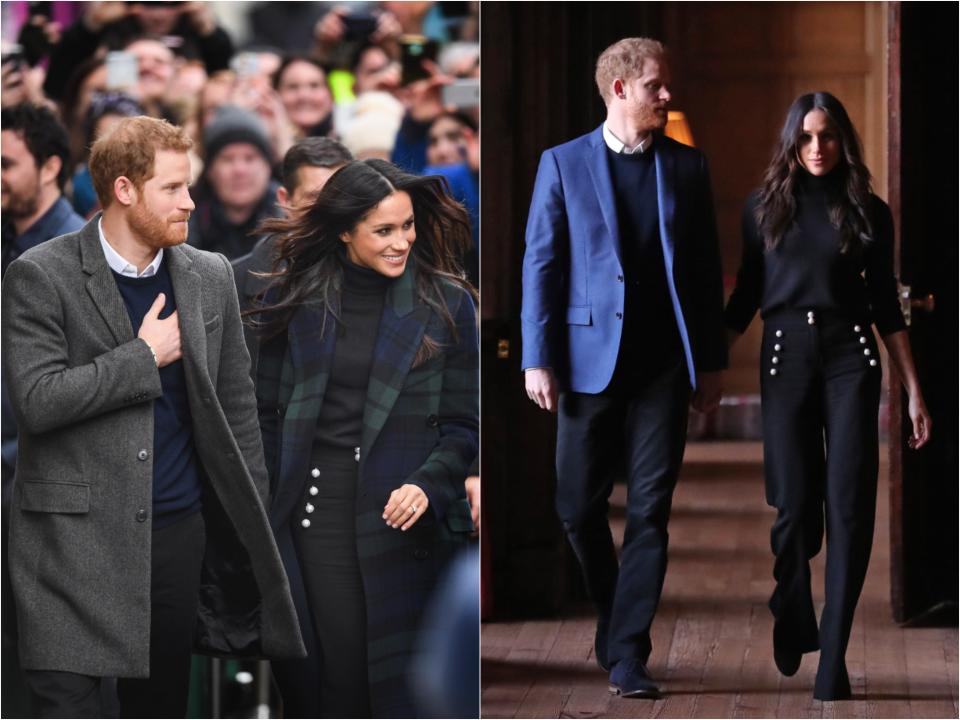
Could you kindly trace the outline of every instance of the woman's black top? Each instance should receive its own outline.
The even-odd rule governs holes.
[[[864,246],[856,243],[845,253],[841,252],[841,233],[830,221],[829,204],[839,191],[840,176],[836,171],[820,178],[801,169],[796,192],[796,217],[776,248],[766,249],[755,219],[760,193],[755,191],[747,201],[742,213],[743,254],[736,287],[726,306],[725,323],[731,329],[744,333],[759,307],[762,317],[786,309],[833,311],[852,319],[869,318],[875,323],[880,334],[885,335],[903,329],[905,325],[898,301],[896,280],[893,273],[893,221],[889,208],[882,200],[870,194],[867,214],[871,227],[872,241]]]
[[[360,445],[363,412],[381,316],[387,290],[393,280],[377,271],[356,265],[344,257],[341,261],[343,272],[340,318],[330,372],[318,418],[314,444],[314,456],[328,453],[341,454]]]

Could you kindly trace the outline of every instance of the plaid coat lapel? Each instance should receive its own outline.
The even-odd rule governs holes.
[[[335,344],[334,319],[327,318],[327,331],[321,335],[324,309],[319,305],[306,305],[298,308],[292,317],[288,328],[287,343],[280,379],[280,401],[286,406],[281,434],[279,478],[305,478],[322,400],[327,384]],[[300,489],[297,483],[281,483],[274,501],[274,511],[279,510],[282,517],[288,505],[296,503]]]
[[[360,473],[362,478],[366,458],[397,400],[422,339],[430,314],[429,307],[416,303],[414,270],[409,266],[391,287],[387,295],[379,326],[362,422]]]

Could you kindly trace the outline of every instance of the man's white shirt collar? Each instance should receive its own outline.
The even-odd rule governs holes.
[[[603,137],[606,144],[614,153],[630,154],[643,153],[652,145],[653,137],[653,133],[649,133],[643,138],[639,144],[632,148],[627,148],[623,142],[611,131],[606,122],[604,122],[602,128]]]
[[[115,272],[126,277],[141,278],[153,276],[158,272],[163,256],[163,248],[159,249],[153,261],[144,269],[142,273],[138,273],[136,266],[120,256],[106,240],[103,230],[102,217],[98,222],[99,239],[108,265]]]

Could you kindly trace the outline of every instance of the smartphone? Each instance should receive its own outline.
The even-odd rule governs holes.
[[[342,19],[345,28],[344,41],[365,41],[377,30],[377,17],[371,13],[358,13],[345,14]]]
[[[4,48],[0,57],[0,65],[12,64],[11,72],[21,70],[24,63],[23,47],[18,44],[8,44],[4,43]]]
[[[139,70],[137,58],[131,53],[123,51],[112,51],[107,53],[106,59],[107,81],[107,90],[130,90],[136,86],[139,76]]]
[[[480,96],[479,79],[473,78],[469,79],[458,79],[442,88],[442,102],[444,106],[452,105],[458,108],[473,108],[479,106],[480,102]]]
[[[234,57],[230,63],[231,68],[236,74],[239,79],[246,79],[256,75],[259,70],[260,59],[257,53],[251,52],[241,52]]]
[[[401,85],[407,85],[415,81],[428,78],[430,74],[423,66],[423,61],[428,60],[436,62],[438,47],[437,42],[422,35],[402,35],[399,39],[401,50]]]

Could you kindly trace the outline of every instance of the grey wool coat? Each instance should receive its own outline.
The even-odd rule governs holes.
[[[18,617],[22,666],[28,669],[60,670],[96,676],[143,677],[149,675],[153,402],[163,391],[149,346],[134,336],[128,314],[99,242],[98,215],[79,231],[56,238],[33,249],[10,265],[2,286],[3,369],[21,433],[10,524],[9,559]],[[264,510],[268,486],[255,400],[231,267],[224,257],[183,245],[165,250],[179,315],[184,367],[196,449],[206,477],[203,512],[207,531],[195,645],[197,651],[220,656],[293,658],[305,655],[285,573]]]

